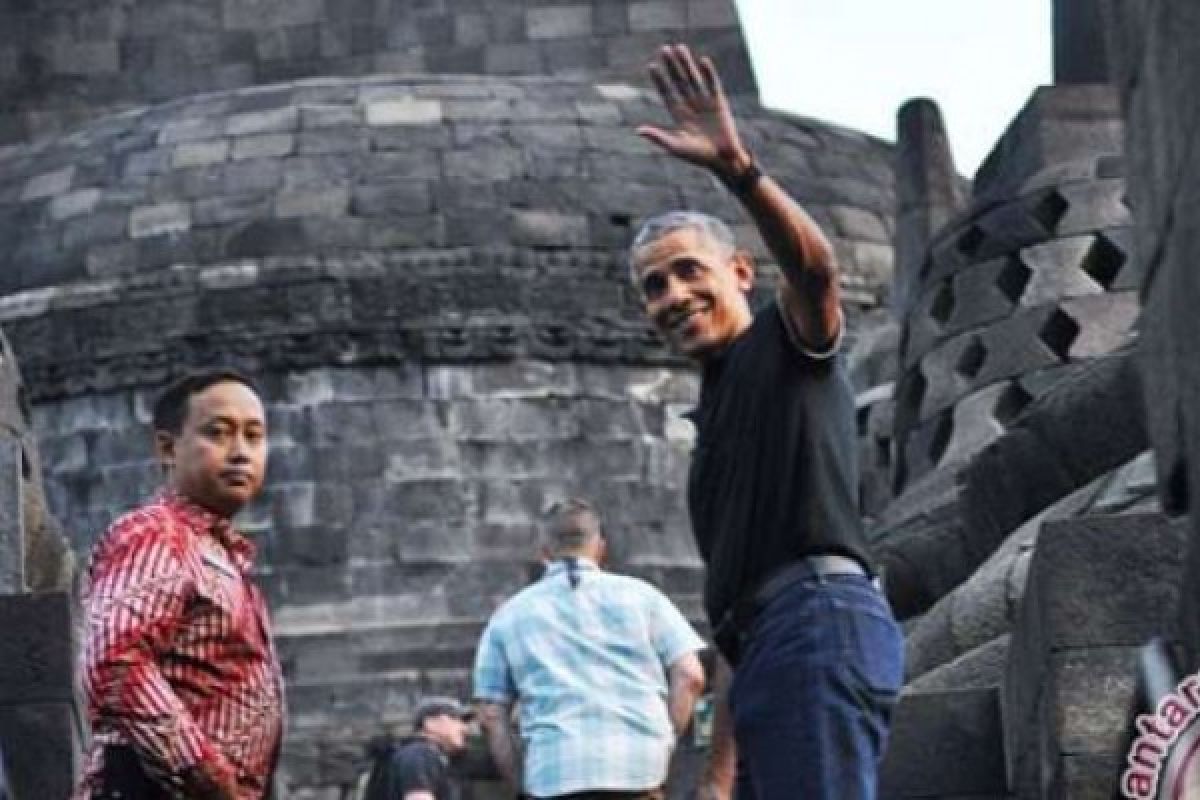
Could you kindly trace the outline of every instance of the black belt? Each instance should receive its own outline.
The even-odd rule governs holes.
[[[729,664],[736,664],[744,637],[748,634],[755,618],[783,592],[798,581],[814,577],[822,578],[838,575],[854,575],[870,578],[876,589],[881,589],[879,578],[870,575],[866,568],[856,559],[835,554],[818,554],[804,557],[772,573],[752,594],[737,601],[724,615],[713,631],[714,640]]]

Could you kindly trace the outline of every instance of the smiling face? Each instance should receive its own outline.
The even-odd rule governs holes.
[[[211,385],[187,398],[187,409],[179,432],[156,431],[159,458],[168,469],[170,485],[183,496],[221,516],[230,517],[251,501],[262,487],[267,459],[267,444],[265,414],[261,401],[253,390],[241,383],[227,381]]]
[[[647,316],[672,347],[687,357],[703,361],[719,353],[751,324],[752,316],[746,296],[753,284],[753,267],[745,255],[731,251],[699,228],[684,227],[670,231],[639,248],[633,253],[633,269]]]

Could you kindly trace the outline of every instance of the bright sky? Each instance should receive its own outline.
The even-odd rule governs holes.
[[[737,0],[741,21],[746,32],[764,105],[837,123],[894,141],[896,111],[905,100],[918,96],[932,97],[942,110],[959,172],[970,177],[1035,87],[1052,82],[1052,0]]]

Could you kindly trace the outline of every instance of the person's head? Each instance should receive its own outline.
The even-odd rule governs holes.
[[[414,732],[434,742],[448,755],[455,755],[465,750],[467,746],[467,737],[474,714],[472,710],[453,698],[447,697],[429,697],[423,699],[417,706],[414,717]]]
[[[153,426],[157,456],[166,470],[168,484],[184,497],[222,516],[232,516],[252,500],[262,488],[267,460],[267,432],[264,408],[254,385],[246,376],[230,369],[211,369],[190,374],[172,384],[160,395],[153,409]]]
[[[629,253],[631,275],[647,316],[672,347],[687,357],[703,361],[718,353],[751,324],[752,316],[747,295],[754,283],[754,265],[747,253],[737,250],[731,230],[714,216],[690,211],[674,211],[648,219],[637,232]]]
[[[551,509],[545,530],[543,556],[550,560],[568,557],[582,557],[602,565],[607,554],[607,542],[599,515],[589,502],[580,498],[572,498],[556,505]]]

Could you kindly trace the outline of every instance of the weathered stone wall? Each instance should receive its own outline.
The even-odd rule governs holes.
[[[198,93],[330,75],[346,76],[379,73],[501,75],[586,75],[609,80],[641,81],[643,65],[660,42],[687,41],[714,55],[730,90],[754,93],[754,80],[732,0],[250,0],[58,0],[32,3],[23,0],[0,5],[0,95],[7,99],[0,113],[0,144],[64,131],[102,112],[176,99]]]
[[[1101,355],[1129,341],[1137,310],[1138,263],[1128,257],[1130,214],[1121,201],[1124,193],[1119,130],[1112,93],[1102,86],[1040,88],[1006,133],[977,178],[971,210],[946,226],[932,241],[920,272],[920,291],[909,314],[901,343],[901,367],[896,393],[897,490],[935,468],[965,463],[1000,433],[1030,401],[1051,386],[1064,365]]]
[[[99,119],[72,134],[0,153],[0,224],[12,245],[0,257],[0,317],[22,357],[44,452],[50,501],[82,552],[114,516],[151,493],[160,478],[149,454],[148,408],[162,383],[192,366],[229,362],[262,377],[273,430],[268,494],[245,520],[263,542],[263,582],[269,589],[285,658],[294,723],[285,754],[288,773],[298,787],[337,787],[351,781],[366,737],[406,718],[418,693],[440,690],[463,695],[476,636],[492,607],[532,576],[535,522],[550,503],[572,492],[591,495],[607,515],[616,541],[616,567],[650,577],[697,618],[700,571],[682,504],[688,430],[677,418],[694,400],[696,380],[648,329],[631,290],[624,253],[635,224],[646,214],[678,206],[708,209],[735,222],[748,246],[766,256],[748,224],[712,179],[654,152],[631,128],[663,113],[641,89],[544,78],[390,77],[323,80],[206,95]],[[888,146],[863,136],[745,105],[745,133],[764,162],[831,231],[842,259],[852,326],[860,309],[880,306],[890,272],[891,180]]]
[[[422,691],[468,694],[467,669],[483,621],[496,605],[536,574],[536,526],[551,503],[577,493],[593,498],[606,517],[616,568],[647,577],[671,593],[694,620],[700,618],[699,569],[681,500],[690,432],[677,415],[693,401],[695,378],[677,370],[524,361],[498,365],[319,368],[265,376],[271,447],[268,488],[263,499],[245,515],[244,527],[257,535],[264,556],[260,578],[270,595],[288,683],[291,718],[287,765],[298,785],[331,785],[348,781],[364,740],[384,725],[404,721]],[[93,541],[113,516],[153,492],[159,475],[151,456],[148,417],[152,390],[86,396],[37,406],[36,421],[48,458],[52,503],[67,511],[66,523],[81,548]]]
[[[1195,499],[1200,496],[1200,420],[1197,416],[1200,384],[1196,369],[1196,344],[1200,328],[1195,309],[1200,293],[1200,273],[1195,269],[1200,248],[1200,157],[1195,146],[1200,130],[1200,106],[1192,89],[1200,73],[1200,7],[1185,0],[1169,0],[1144,6],[1111,0],[1104,4],[1118,86],[1121,90],[1129,131],[1130,199],[1137,221],[1135,245],[1140,259],[1145,262],[1143,344],[1148,426],[1156,449],[1164,506],[1173,513],[1190,515],[1189,553],[1180,606],[1180,625],[1194,661],[1200,650],[1200,520]]]

